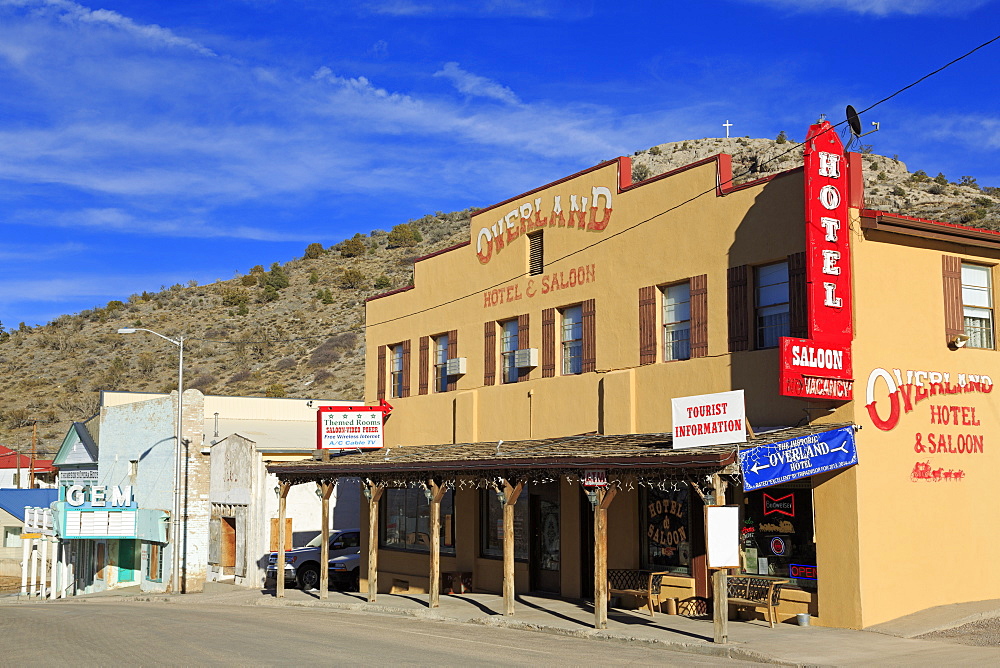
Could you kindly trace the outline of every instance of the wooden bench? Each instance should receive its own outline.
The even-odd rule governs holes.
[[[660,590],[662,577],[668,573],[643,570],[627,569],[607,569],[609,586],[608,593],[609,601],[612,595],[631,595],[645,598],[651,616],[654,616],[654,602],[658,607],[660,603]]]
[[[728,605],[733,606],[758,608],[763,607],[767,609],[767,618],[771,628],[774,628],[777,613],[776,609],[779,603],[781,586],[789,581],[757,576],[740,575],[727,577],[727,589]]]

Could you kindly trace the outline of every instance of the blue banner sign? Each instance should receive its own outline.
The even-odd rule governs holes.
[[[749,491],[774,485],[857,464],[858,460],[853,427],[849,426],[796,438],[781,442],[750,448],[739,452],[739,460],[744,480],[744,490]]]

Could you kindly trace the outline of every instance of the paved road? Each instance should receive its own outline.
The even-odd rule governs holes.
[[[756,665],[656,648],[639,647],[530,632],[334,610],[207,605],[191,605],[157,602],[100,602],[91,600],[4,606],[0,611],[0,665],[209,665],[289,665],[309,663],[327,665],[481,665],[485,666],[552,665]]]

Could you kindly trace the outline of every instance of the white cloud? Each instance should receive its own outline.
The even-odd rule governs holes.
[[[494,16],[540,18],[547,18],[579,14],[579,3],[562,0],[466,0],[462,2],[448,2],[443,0],[427,2],[416,0],[368,0],[360,3],[360,9],[366,12],[383,15],[404,17],[427,16]]]
[[[457,62],[447,62],[434,76],[447,78],[458,91],[470,96],[484,97],[501,101],[510,104],[519,104],[518,98],[512,90],[490,79],[472,73],[462,69]]]
[[[180,218],[158,218],[148,215],[141,215],[119,208],[91,208],[65,211],[34,210],[29,214],[16,215],[16,222],[22,224],[79,229],[88,228],[99,231],[152,236],[208,239],[213,238],[229,238],[269,242],[312,242],[315,235],[301,229],[291,232],[230,223],[226,221],[207,222],[201,214],[195,213]],[[67,245],[66,250],[76,250],[73,245]]]
[[[0,6],[19,7],[37,7],[50,10],[56,14],[60,20],[66,23],[93,24],[103,24],[146,41],[166,46],[189,49],[202,55],[211,56],[215,55],[210,49],[190,39],[176,35],[171,31],[154,24],[140,24],[114,11],[103,9],[93,10],[68,0],[0,0]]]
[[[864,15],[887,16],[896,14],[907,15],[964,15],[987,4],[993,0],[743,0],[756,4],[763,4],[805,12],[826,12],[832,8]]]
[[[0,250],[0,261],[7,263],[16,262],[27,262],[36,263],[42,261],[50,261],[80,254],[86,250],[86,246],[80,243],[47,244],[35,245],[6,243]]]

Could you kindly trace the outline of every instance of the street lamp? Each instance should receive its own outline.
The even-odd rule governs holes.
[[[176,424],[175,430],[174,479],[172,522],[172,530],[171,534],[173,543],[172,566],[172,590],[175,594],[180,593],[180,569],[181,559],[180,555],[182,548],[180,537],[181,480],[182,462],[183,398],[183,369],[184,337],[179,335],[177,339],[170,338],[150,329],[140,328],[119,328],[117,334],[133,334],[140,331],[153,334],[178,347],[179,352],[178,373],[178,394]]]

